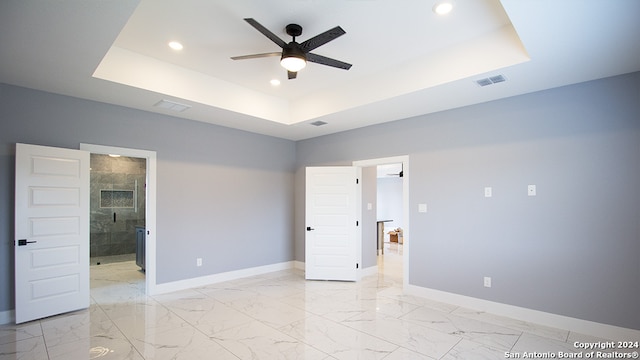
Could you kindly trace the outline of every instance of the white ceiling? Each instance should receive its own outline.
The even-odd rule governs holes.
[[[437,0],[226,0],[130,0],[108,1],[65,0],[4,0],[0,2],[0,82],[246,130],[287,139],[297,140],[536,91],[640,70],[640,0],[455,0],[453,13],[440,17],[431,10]],[[338,25],[347,33],[312,52],[354,64],[348,71],[311,63],[293,80],[288,80],[276,57],[235,61],[230,56],[278,51],[279,47],[242,20],[250,16],[287,42],[291,39],[283,32],[286,25],[294,22],[304,27],[298,43]],[[180,114],[152,105],[164,99],[192,106]],[[508,81],[484,87],[478,86],[475,80],[502,74]],[[166,44],[173,39],[185,44],[181,52],[170,50]],[[309,124],[319,120],[329,123],[318,128]],[[281,86],[273,87],[269,82],[273,78],[281,80]]]

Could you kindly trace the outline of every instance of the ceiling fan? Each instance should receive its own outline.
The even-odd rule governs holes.
[[[244,20],[276,44],[282,48],[282,52],[274,52],[230,57],[234,60],[239,60],[277,56],[281,56],[281,65],[288,71],[288,79],[295,79],[298,71],[305,67],[307,61],[323,65],[349,70],[353,65],[337,60],[309,52],[347,33],[339,26],[333,28],[301,43],[297,43],[295,39],[302,34],[302,26],[295,24],[290,24],[285,27],[286,33],[294,38],[291,42],[287,43],[252,18],[245,18]]]

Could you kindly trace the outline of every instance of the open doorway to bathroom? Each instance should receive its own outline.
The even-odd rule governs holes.
[[[135,262],[141,271],[145,270],[144,253],[145,212],[146,192],[146,159],[110,154],[91,154],[90,199],[90,265],[95,266],[128,261]]]
[[[91,265],[91,287],[106,283],[113,284],[114,282],[126,286],[137,286],[143,294],[151,295],[156,292],[156,209],[157,157],[155,151],[101,145],[81,143],[79,149],[87,151],[91,154],[100,154],[104,155],[115,154],[125,157],[145,159],[145,182],[138,181],[138,194],[144,193],[144,202],[138,201],[138,213],[142,212],[141,207],[144,207],[144,223],[145,227],[144,252],[144,273],[134,260],[112,264],[117,265],[126,264],[123,268],[116,271],[108,271],[107,267],[112,268],[117,266],[105,265]],[[118,194],[122,196],[131,196],[131,194]],[[118,222],[118,213],[116,213],[116,222]]]

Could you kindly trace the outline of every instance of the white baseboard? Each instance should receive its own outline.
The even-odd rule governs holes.
[[[300,270],[304,271],[305,269],[305,262],[294,260],[296,261],[293,261],[294,264],[294,268]]]
[[[404,288],[405,293],[455,305],[475,310],[482,311],[523,321],[547,326],[616,341],[631,340],[635,340],[640,339],[640,330],[631,329],[574,318],[516,306],[505,304],[427,288],[412,285],[408,285]]]
[[[157,284],[154,288],[152,295],[156,295],[193,288],[204,286],[221,282],[233,280],[251,276],[259,275],[272,272],[290,269],[294,267],[295,265],[293,261],[286,262],[250,268],[210,275],[194,278],[161,284]]]
[[[10,324],[11,323],[15,323],[15,311],[13,310],[8,310],[6,311],[1,311],[0,314],[0,325]]]

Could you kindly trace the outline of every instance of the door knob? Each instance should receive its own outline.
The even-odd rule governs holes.
[[[315,230],[315,229],[308,226],[306,229],[308,231],[310,231]]]
[[[27,241],[27,239],[19,239],[18,242],[18,246],[25,246],[29,243],[35,243],[38,241]]]

